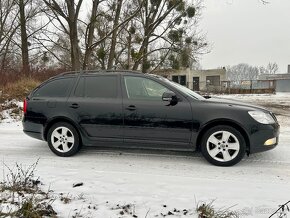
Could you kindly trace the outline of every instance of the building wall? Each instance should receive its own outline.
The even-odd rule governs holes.
[[[226,81],[226,70],[224,69],[213,69],[209,70],[204,70],[192,71],[190,78],[190,82],[191,86],[190,88],[192,88],[192,82],[193,77],[199,77],[200,84],[200,88],[201,90],[205,90],[207,87],[207,76],[219,76],[220,78],[220,82],[222,81]]]
[[[276,80],[276,92],[290,92],[290,79],[284,79],[282,80]]]
[[[186,77],[187,87],[191,89],[193,88],[193,77],[198,77],[199,79],[199,86],[200,90],[204,90],[207,89],[207,76],[218,76],[220,77],[220,81],[226,81],[226,71],[225,69],[221,69],[201,70],[192,70],[188,68],[189,69],[179,70],[168,69],[166,70],[164,69],[160,70],[156,70],[154,73],[168,78],[172,80],[172,76],[181,76],[185,75]]]

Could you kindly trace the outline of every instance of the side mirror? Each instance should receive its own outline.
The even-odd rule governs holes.
[[[170,105],[176,105],[178,101],[177,97],[175,93],[170,91],[166,91],[168,92],[164,92],[162,96],[162,100],[165,101],[171,102],[170,103]]]
[[[206,99],[210,99],[212,97],[209,95],[204,95],[203,97]]]

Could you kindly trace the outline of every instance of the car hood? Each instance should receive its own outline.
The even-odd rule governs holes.
[[[241,106],[250,108],[256,110],[261,110],[266,111],[268,112],[269,110],[263,107],[254,105],[247,103],[237,101],[233,100],[226,99],[222,98],[212,97],[210,98],[202,101],[211,103],[222,104],[232,106]]]

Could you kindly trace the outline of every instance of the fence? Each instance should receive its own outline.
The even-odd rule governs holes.
[[[276,85],[276,81],[274,80],[245,80],[241,81],[222,81],[217,85],[212,85],[208,83],[204,82],[199,82],[198,84],[194,83],[187,83],[187,87],[195,91],[198,91],[202,93],[218,93],[239,94],[254,94],[271,93],[275,93]]]

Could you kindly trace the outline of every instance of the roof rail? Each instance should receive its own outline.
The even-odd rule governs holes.
[[[143,73],[139,71],[129,70],[81,70],[77,71],[69,71],[59,74],[54,77],[57,77],[62,76],[70,74],[81,74],[94,73],[96,74],[101,73],[99,74],[104,73],[128,73],[143,74]]]

